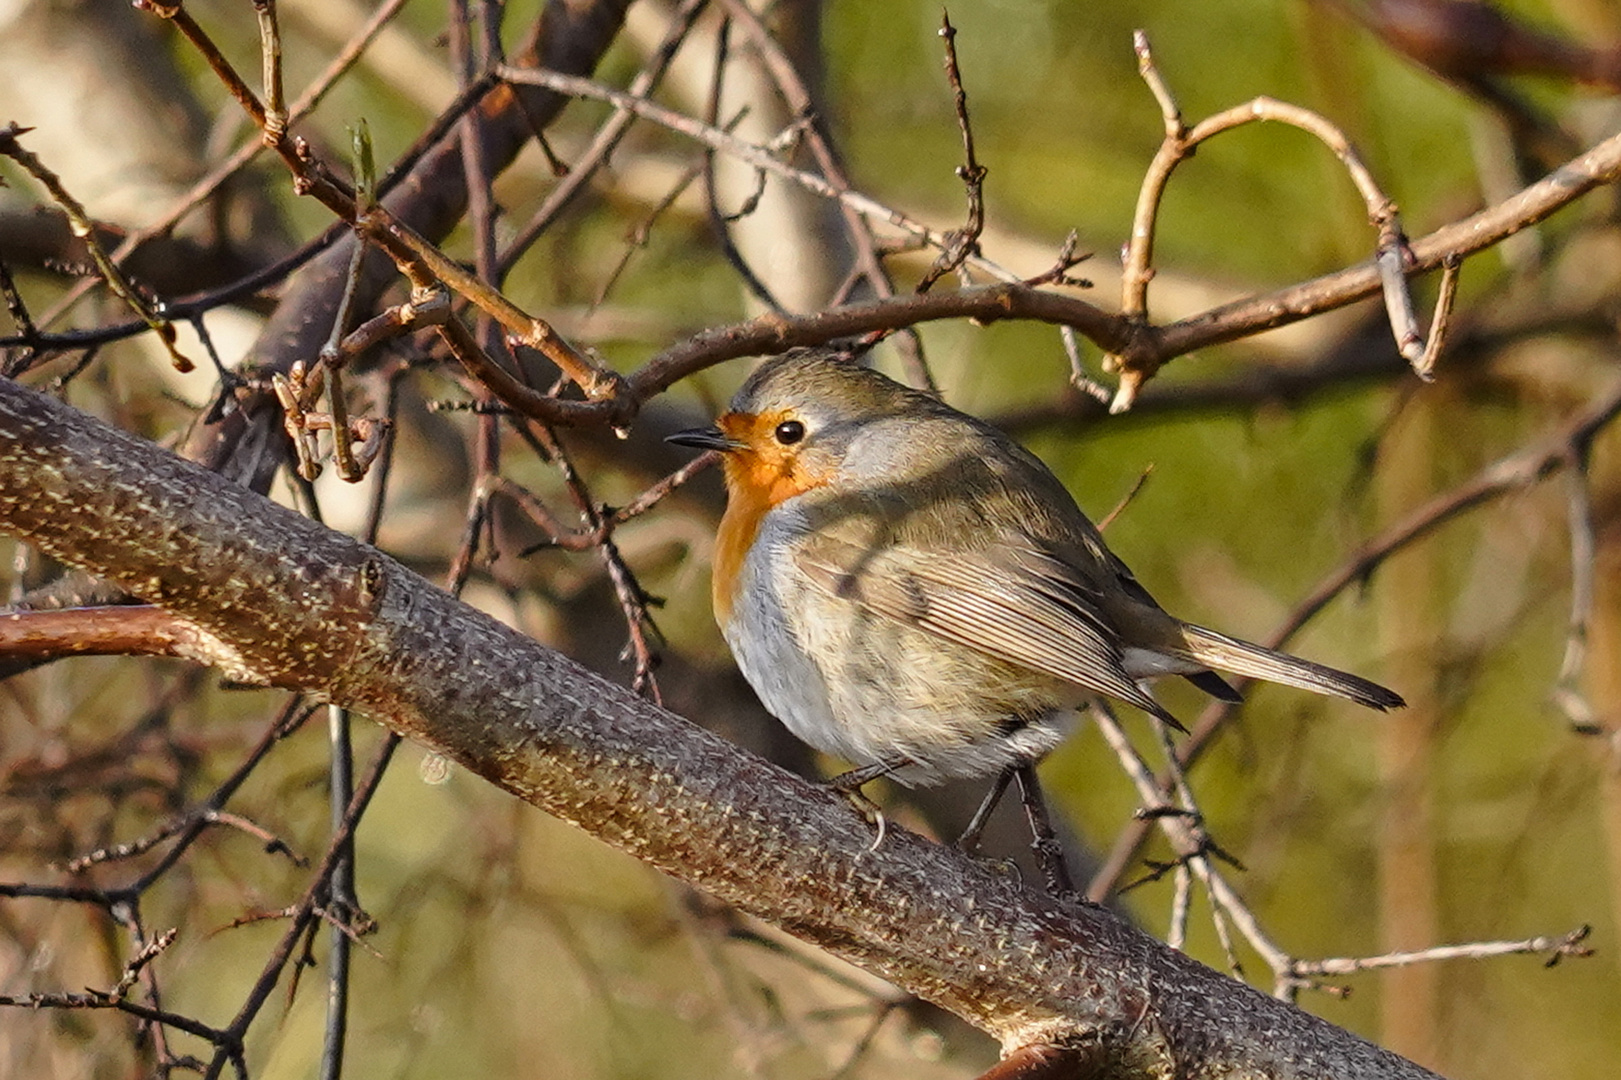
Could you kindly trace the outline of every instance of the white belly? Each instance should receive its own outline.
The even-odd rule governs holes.
[[[913,762],[891,774],[902,784],[933,784],[948,778],[993,775],[1007,765],[1038,759],[1059,744],[1073,725],[1074,712],[1066,707],[1025,715],[1026,723],[1009,725],[1007,714],[988,712],[978,694],[926,677],[938,651],[960,649],[922,631],[860,610],[853,602],[828,596],[795,571],[783,548],[798,534],[792,510],[785,504],[768,514],[742,568],[738,597],[724,634],[742,672],[764,704],[797,738],[818,750],[858,766],[903,760]],[[797,637],[785,615],[794,610],[800,631]],[[823,659],[813,662],[807,648]]]
[[[766,524],[745,559],[730,623],[722,631],[741,671],[767,709],[799,739],[819,751],[864,764],[856,749],[842,736],[821,671],[803,652],[786,622],[782,586],[771,573],[766,555],[773,543],[781,543],[781,531]]]

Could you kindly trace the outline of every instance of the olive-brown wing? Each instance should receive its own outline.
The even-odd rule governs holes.
[[[899,543],[861,544],[824,532],[799,545],[795,556],[798,566],[816,587],[885,618],[898,620],[958,644],[1126,702],[1177,727],[1181,726],[1126,673],[1116,633],[1091,598],[1083,578],[1052,554],[1021,545],[996,545],[973,550],[936,551]]]

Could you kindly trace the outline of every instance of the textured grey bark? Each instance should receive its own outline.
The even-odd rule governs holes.
[[[14,383],[0,380],[0,527],[177,614],[202,630],[193,653],[241,677],[311,691],[363,711],[528,801],[659,868],[950,1009],[1001,1039],[1005,1047],[1058,1044],[1078,1050],[1070,1076],[1263,1077],[1417,1080],[1435,1074],[1199,964],[1095,907],[1067,907],[894,826],[878,851],[869,851],[873,831],[842,800],[664,711],[448,596],[379,552],[309,521],[202,468]]]

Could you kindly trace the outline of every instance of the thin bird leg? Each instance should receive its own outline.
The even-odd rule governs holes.
[[[876,827],[876,836],[870,850],[875,852],[881,844],[887,832],[887,820],[879,807],[860,790],[863,785],[914,763],[909,757],[901,755],[894,758],[871,764],[836,775],[825,782],[831,789],[840,794],[870,823]]]
[[[1033,762],[1016,767],[1015,774],[1019,783],[1021,798],[1033,836],[1032,849],[1046,882],[1049,894],[1061,900],[1072,900],[1078,895],[1064,860],[1062,847],[1051,825]]]
[[[997,807],[1018,770],[1018,766],[1007,766],[997,776],[995,781],[958,840],[956,847],[969,855],[977,852],[984,831],[992,814]]]
[[[885,776],[914,763],[910,758],[903,755],[850,770],[835,776],[826,781],[827,785],[836,791],[845,794],[858,790],[867,783]]]

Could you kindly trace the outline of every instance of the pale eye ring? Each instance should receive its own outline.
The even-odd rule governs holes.
[[[774,437],[779,444],[786,445],[792,445],[799,442],[805,437],[806,431],[803,423],[796,420],[787,420],[778,424],[774,430]]]

